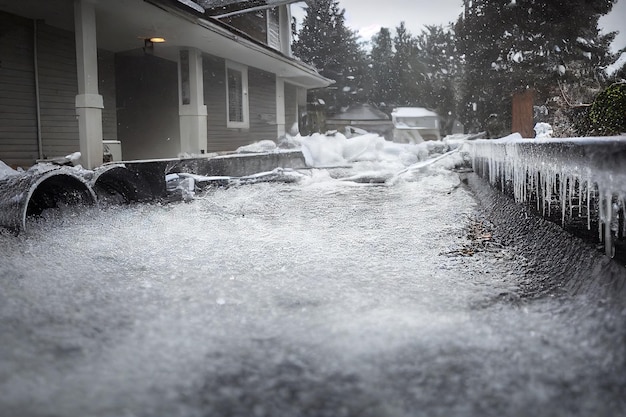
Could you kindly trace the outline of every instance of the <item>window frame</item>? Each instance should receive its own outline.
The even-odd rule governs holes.
[[[231,61],[226,61],[225,69],[226,107],[226,116],[227,128],[249,129],[249,117],[248,76],[248,67]],[[230,71],[236,71],[241,73],[241,95],[240,99],[241,105],[242,117],[242,121],[232,121],[230,115],[231,94],[230,91],[229,79]]]

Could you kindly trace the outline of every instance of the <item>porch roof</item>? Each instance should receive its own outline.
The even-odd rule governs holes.
[[[143,53],[144,41],[152,37],[163,37],[167,42],[154,45],[153,55],[177,62],[178,52],[181,47],[194,47],[206,53],[276,74],[291,83],[307,88],[316,88],[328,86],[333,82],[322,76],[312,67],[296,59],[287,56],[253,39],[244,33],[200,12],[178,0],[90,0],[95,4],[97,25],[97,41],[98,47],[112,52]],[[70,31],[74,31],[73,0],[24,0],[16,1],[0,0],[0,10],[28,18],[43,20],[46,24]],[[292,2],[283,0],[262,0],[266,2]]]

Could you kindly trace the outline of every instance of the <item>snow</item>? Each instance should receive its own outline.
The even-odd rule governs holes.
[[[67,155],[65,158],[75,166],[80,159],[82,155],[81,156],[81,152],[74,152],[74,153]]]
[[[401,118],[406,117],[406,118],[417,117],[438,117],[437,113],[431,111],[425,108],[415,107],[400,107],[395,109],[391,114],[397,118]]]
[[[240,147],[235,151],[238,153],[255,153],[270,152],[276,149],[276,142],[269,140],[262,140],[249,145],[244,146]]]
[[[553,130],[551,125],[547,123],[543,122],[541,122],[536,124],[534,128],[536,135],[535,139],[547,139],[552,138]]]
[[[612,76],[618,71],[626,65],[626,52],[622,52],[615,62],[607,67],[605,70],[605,73],[610,76]]]
[[[0,159],[0,180],[1,180],[10,176],[16,175],[20,173],[19,172],[13,169],[6,164],[2,161]]]
[[[417,162],[425,160],[433,153],[443,153],[446,147],[445,142],[429,141],[418,144],[402,144],[389,141],[376,134],[367,134],[353,137],[348,140],[341,132],[330,135],[315,134],[308,137],[297,138],[306,162],[308,166],[318,168],[348,166],[358,163],[368,162],[370,166],[376,166],[378,170],[387,172],[399,171]]]

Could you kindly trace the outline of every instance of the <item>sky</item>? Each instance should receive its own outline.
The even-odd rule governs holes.
[[[368,39],[379,31],[381,27],[395,29],[403,20],[411,33],[415,35],[419,34],[425,25],[443,25],[456,20],[463,10],[462,5],[462,0],[387,0],[383,2],[379,0],[339,0],[340,7],[346,10],[346,21],[348,26],[359,32],[362,38]],[[626,0],[618,0],[610,14],[601,18],[600,23],[605,32],[621,30],[621,34],[616,39],[612,46],[614,52],[626,47]],[[292,6],[292,12],[299,20],[304,14],[302,7],[303,3],[299,3]],[[435,1],[436,6],[432,7]]]

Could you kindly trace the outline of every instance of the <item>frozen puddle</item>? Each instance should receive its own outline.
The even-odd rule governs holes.
[[[477,205],[456,174],[435,167],[381,186],[332,179],[326,170],[312,170],[300,184],[262,184],[211,190],[186,204],[117,207],[88,211],[41,223],[18,237],[0,234],[0,414],[15,416],[494,416],[565,416],[618,415],[626,412],[624,393],[626,386],[623,321],[597,302],[560,297],[521,301],[517,281],[524,268],[524,257],[510,248],[459,256]]]

